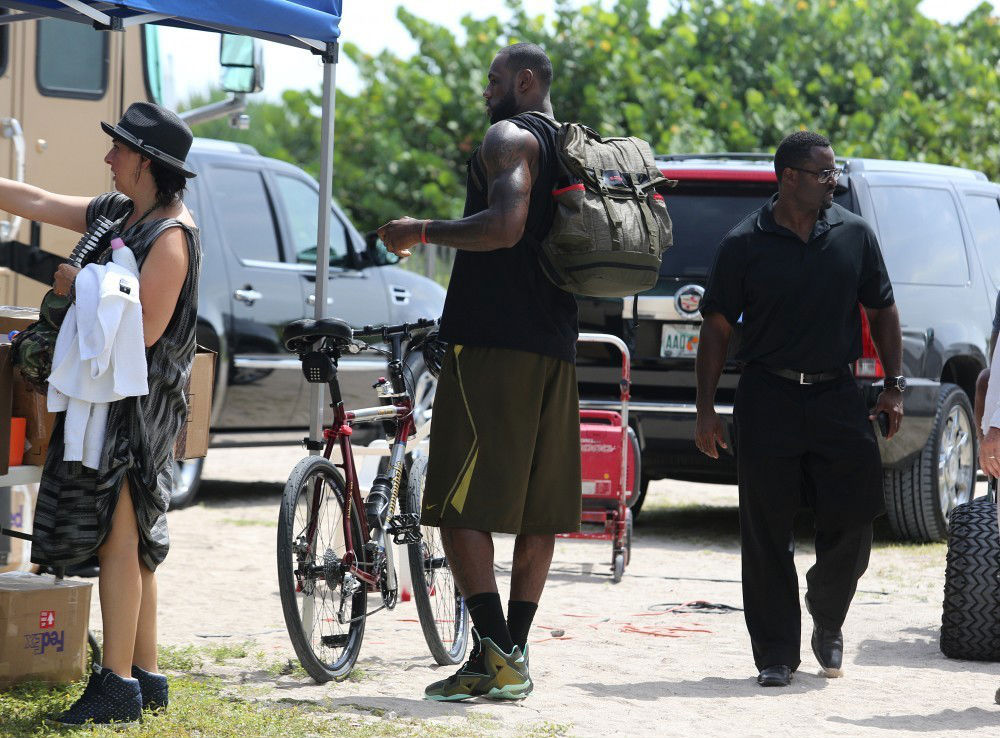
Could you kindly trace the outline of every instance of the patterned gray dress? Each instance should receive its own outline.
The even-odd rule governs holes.
[[[174,469],[173,447],[188,414],[184,393],[196,348],[197,295],[201,253],[198,231],[174,219],[162,219],[136,224],[119,234],[134,253],[140,269],[157,237],[170,228],[180,227],[185,233],[189,256],[189,270],[172,317],[160,340],[146,350],[149,395],[120,400],[111,405],[99,470],[90,469],[77,462],[64,462],[63,413],[57,419],[45,462],[34,520],[32,561],[51,566],[68,566],[89,559],[107,537],[123,481],[127,477],[137,518],[141,560],[153,571],[164,559],[169,547],[166,514],[171,492]],[[87,226],[100,215],[116,221],[132,205],[126,196],[116,192],[100,195],[91,202],[87,211]],[[88,261],[107,262],[110,258],[110,249],[96,251]]]

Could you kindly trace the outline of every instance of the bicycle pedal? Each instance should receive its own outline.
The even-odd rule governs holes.
[[[322,645],[327,648],[342,648],[346,647],[349,641],[349,634],[345,633],[346,634],[323,635],[320,640]]]
[[[418,543],[422,540],[422,535],[419,530],[411,529],[406,529],[393,533],[393,542],[398,545],[406,545]]]
[[[422,537],[419,527],[419,514],[415,513],[401,513],[391,518],[387,527],[387,532],[393,536],[393,541],[398,545],[403,545],[416,543],[420,541]]]

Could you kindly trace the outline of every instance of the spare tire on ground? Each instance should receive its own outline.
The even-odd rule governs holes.
[[[997,506],[993,495],[986,495],[954,508],[950,518],[940,649],[947,658],[983,661],[1000,661],[1000,531],[998,527]]]

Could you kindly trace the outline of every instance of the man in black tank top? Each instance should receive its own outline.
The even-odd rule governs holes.
[[[473,619],[473,649],[468,662],[455,674],[426,688],[427,699],[452,701],[478,696],[506,699],[522,699],[533,689],[528,670],[527,637],[548,572],[556,533],[579,530],[581,504],[579,410],[574,360],[578,326],[575,298],[554,286],[541,271],[537,251],[552,222],[557,129],[549,96],[553,68],[544,52],[535,44],[516,44],[501,50],[491,65],[484,96],[491,125],[469,162],[465,218],[449,221],[401,218],[378,229],[387,249],[405,258],[411,249],[429,242],[457,249],[439,334],[449,344],[436,392],[422,524],[440,527],[446,555]],[[516,533],[508,615],[504,616],[493,568],[493,532]]]

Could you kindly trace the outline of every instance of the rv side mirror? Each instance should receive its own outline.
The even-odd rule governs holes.
[[[221,85],[223,90],[233,93],[252,93],[261,91],[263,86],[263,47],[257,39],[245,36],[221,33],[219,61],[222,68]]]
[[[371,231],[365,235],[367,256],[371,264],[378,266],[392,265],[399,262],[399,256],[389,252],[383,241],[379,238],[376,231]]]

